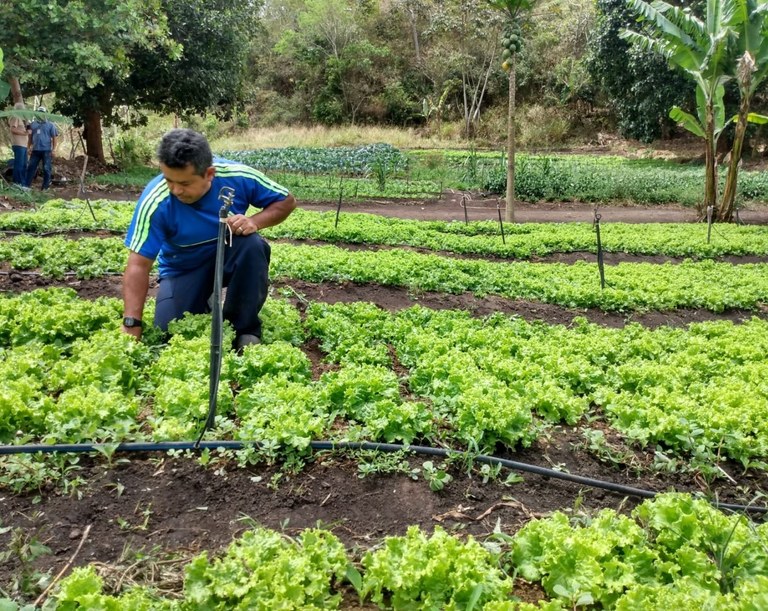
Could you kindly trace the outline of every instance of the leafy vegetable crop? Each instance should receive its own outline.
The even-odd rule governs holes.
[[[580,262],[573,264],[512,262],[504,263],[456,259],[399,250],[353,252],[331,246],[300,246],[274,244],[271,272],[273,278],[303,280],[313,282],[341,282],[348,281],[407,287],[416,291],[436,291],[454,293],[471,292],[479,296],[493,294],[508,298],[540,301],[572,308],[597,308],[608,311],[659,310],[682,308],[696,308],[719,312],[732,308],[755,309],[768,301],[768,264],[749,264],[737,265],[708,261],[658,265],[643,263],[625,263],[610,267],[607,273],[607,288],[601,291],[596,263]],[[61,238],[34,238],[23,236],[0,243],[0,260],[19,270],[38,269],[47,276],[62,277],[67,273],[86,278],[123,272],[128,252],[117,239],[84,238],[75,242]]]
[[[285,171],[304,174],[336,174],[354,176],[369,176],[377,164],[386,166],[390,173],[401,173],[408,167],[408,157],[393,146],[381,143],[356,147],[351,146],[316,148],[289,147],[285,148],[270,148],[247,151],[223,151],[220,156],[236,161],[247,164],[259,169]]]
[[[711,609],[741,611],[763,608],[768,601],[768,527],[749,523],[743,516],[727,516],[705,502],[680,494],[663,494],[640,505],[628,517],[606,509],[595,516],[570,518],[559,511],[547,518],[532,520],[515,534],[497,533],[505,545],[490,541],[484,546],[470,536],[462,540],[437,526],[431,536],[413,525],[404,536],[386,536],[377,548],[362,552],[358,570],[338,538],[326,530],[306,529],[294,540],[263,528],[248,530],[216,558],[203,553],[187,565],[182,599],[165,598],[143,587],[132,587],[115,595],[104,593],[104,585],[92,566],[77,568],[60,583],[46,610],[78,609],[188,611],[195,609],[269,609],[304,610],[340,608],[342,586],[348,583],[358,591],[362,603],[384,609],[428,609],[502,611],[555,611],[584,607],[626,611],[672,604],[679,609]],[[512,595],[515,578],[540,584],[549,597],[538,604],[521,603]]]
[[[708,465],[730,456],[748,466],[768,454],[768,427],[763,416],[768,397],[763,381],[768,377],[764,356],[768,348],[768,322],[756,318],[739,326],[728,322],[699,323],[684,329],[659,328],[653,331],[632,323],[623,329],[607,329],[577,319],[571,329],[496,315],[481,320],[459,311],[433,311],[417,306],[392,315],[371,304],[308,304],[304,323],[285,301],[269,299],[263,311],[266,343],[248,348],[242,356],[228,351],[224,358],[216,434],[265,443],[265,457],[307,453],[310,440],[331,436],[407,443],[438,440],[449,445],[491,452],[498,443],[511,447],[528,444],[538,433],[540,422],[574,424],[597,406],[610,424],[640,447],[659,445]],[[166,346],[150,331],[141,345],[119,333],[120,301],[82,302],[71,290],[47,289],[13,297],[0,297],[0,319],[5,330],[0,358],[0,442],[25,440],[68,441],[192,438],[207,412],[209,317],[196,315],[174,323],[174,336]],[[299,347],[305,338],[316,338],[334,368],[313,381],[307,357]],[[407,373],[395,374],[393,357]]]

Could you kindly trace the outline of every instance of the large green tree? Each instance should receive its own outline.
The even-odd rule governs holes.
[[[694,104],[694,84],[678,70],[669,66],[665,58],[654,52],[632,44],[620,36],[623,29],[637,27],[637,14],[628,5],[626,0],[597,0],[597,21],[590,35],[587,68],[592,76],[599,84],[605,103],[615,116],[618,130],[623,136],[647,142],[667,135],[675,123],[667,117],[671,106],[690,107]]]
[[[0,103],[4,100],[10,91],[11,88],[10,83],[4,80],[0,80]],[[0,49],[0,74],[2,74],[4,67],[4,62],[3,60],[4,54],[1,47]]]
[[[29,94],[55,93],[58,100],[83,100],[76,118],[86,123],[89,155],[103,159],[100,125],[101,106],[109,101],[89,95],[110,75],[126,76],[131,68],[130,52],[135,48],[160,46],[172,51],[167,35],[167,26],[158,0],[81,0],[77,2],[62,0],[16,0],[0,3],[0,44],[5,50],[8,76],[18,78]]]
[[[594,80],[588,72],[586,66],[590,36],[595,29],[596,9],[594,0],[539,0],[526,28],[525,43],[525,52],[520,54],[517,66],[518,71],[517,84],[519,96],[528,98],[545,107],[573,105],[584,111],[586,106],[593,106],[596,90]]]
[[[441,77],[435,80],[438,95],[442,97],[445,92],[454,100],[456,109],[461,113],[466,137],[471,139],[476,132],[488,92],[491,77],[498,73],[500,49],[499,38],[503,17],[483,0],[454,0],[434,9],[432,22],[429,32],[434,41],[428,48],[422,68],[435,74],[442,73]]]
[[[20,117],[27,120],[33,120],[37,118],[44,118],[48,120],[65,123],[70,123],[69,118],[49,113],[43,113],[31,110],[20,110],[12,109],[12,110],[0,112],[0,118],[13,117],[13,116]],[[14,88],[14,84],[18,87],[18,81],[14,79],[17,82],[13,83],[1,79],[7,78],[4,73],[4,52],[0,47],[0,102],[2,102]],[[14,92],[14,101],[21,101],[16,99],[16,94]]]
[[[299,118],[329,123],[351,121],[385,121],[402,124],[434,120],[463,118],[465,131],[473,132],[490,95],[499,94],[498,45],[497,33],[501,17],[482,0],[393,0],[389,2],[350,0],[267,0],[263,14],[267,37],[256,42],[260,51],[254,62],[253,79],[260,86],[256,98],[258,105],[271,117]],[[283,104],[276,112],[269,112],[277,99]]]
[[[397,12],[405,17],[412,44],[415,64],[420,65],[422,62],[422,40],[426,29],[431,21],[432,14],[436,8],[431,0],[392,0],[392,7],[394,12]]]
[[[373,105],[384,90],[390,68],[390,51],[386,45],[379,44],[372,35],[370,24],[378,15],[378,8],[366,2],[351,2],[347,0],[304,0],[296,5],[291,27],[283,28],[273,47],[277,63],[281,65],[289,64],[293,79],[290,85],[291,95],[301,99],[300,104],[309,111],[309,118],[325,124],[341,123],[345,121],[356,122],[361,115],[369,114]],[[291,23],[291,17],[269,5],[267,15],[271,24]]]
[[[105,73],[100,82],[76,97],[65,94],[61,96],[61,106],[74,116],[86,120],[82,109],[95,108],[106,126],[124,121],[118,110],[127,106],[139,111],[133,119],[140,122],[146,118],[142,112],[148,110],[184,116],[208,112],[226,117],[241,103],[251,35],[258,30],[258,11],[260,4],[252,0],[161,0],[160,8],[167,24],[169,45],[135,45],[128,50],[129,71],[113,71]],[[91,124],[87,123],[87,135],[91,130]]]

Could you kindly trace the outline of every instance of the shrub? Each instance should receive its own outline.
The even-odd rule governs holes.
[[[147,140],[137,135],[130,133],[124,133],[119,136],[113,147],[113,155],[115,163],[121,170],[128,170],[140,166],[146,165],[152,160],[154,152],[152,147]]]
[[[524,119],[519,122],[518,143],[523,146],[536,148],[541,147],[550,147],[564,143],[570,131],[571,122],[566,110],[555,107],[545,107],[537,103],[524,110]]]

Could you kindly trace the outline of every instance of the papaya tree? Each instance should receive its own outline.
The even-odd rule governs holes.
[[[522,16],[533,7],[535,0],[487,0],[492,7],[502,12],[504,17],[504,24],[502,32],[502,68],[508,73],[509,83],[509,92],[507,126],[507,177],[505,218],[506,222],[514,222],[515,190],[515,154],[516,150],[515,131],[516,87],[516,74],[517,56],[521,49],[523,40],[521,26]]]
[[[691,132],[705,140],[705,197],[698,207],[699,216],[703,217],[708,208],[717,210],[717,178],[716,145],[725,125],[724,86],[732,78],[728,71],[729,46],[737,34],[731,25],[736,8],[734,0],[707,0],[704,19],[700,18],[687,8],[683,9],[659,0],[650,4],[642,0],[627,0],[628,5],[638,16],[640,23],[644,26],[642,30],[623,30],[621,36],[644,49],[655,51],[665,57],[669,64],[682,70],[696,85],[696,116],[674,106],[669,115]]]
[[[717,218],[724,221],[731,221],[734,210],[739,168],[747,126],[749,122],[761,124],[768,122],[768,117],[750,112],[752,98],[756,90],[764,81],[768,72],[768,0],[734,0],[735,10],[730,24],[738,35],[734,43],[734,60],[731,64],[732,73],[739,89],[739,106],[738,113],[734,119],[736,123],[735,133],[723,195],[718,211]]]

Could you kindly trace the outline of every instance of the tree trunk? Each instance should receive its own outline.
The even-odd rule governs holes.
[[[478,81],[473,94],[470,110],[469,123],[471,126],[473,135],[477,132],[479,125],[480,109],[481,109],[488,81],[495,62],[495,51],[491,56],[488,67],[485,71],[485,75],[482,82]]]
[[[12,97],[14,104],[19,103],[23,103],[23,98],[21,90],[20,83],[17,77],[8,77],[8,83],[10,84]]]
[[[734,211],[739,169],[747,127],[749,111],[751,102],[752,76],[756,69],[754,58],[747,51],[738,63],[738,75],[740,94],[740,103],[737,123],[734,140],[730,154],[730,161],[723,196],[717,216],[718,221],[731,222]]]
[[[466,74],[463,70],[462,77],[462,98],[463,102],[464,124],[464,135],[467,139],[471,139],[470,130],[470,112],[467,91],[469,84]]]
[[[514,53],[508,61],[510,65],[509,76],[508,130],[507,139],[507,153],[508,157],[507,170],[506,200],[505,217],[505,222],[514,222],[515,188],[515,152],[516,148],[515,137],[516,84],[516,56]]]
[[[408,8],[407,13],[408,11],[409,20],[414,46],[415,57],[416,65],[420,66],[422,63],[419,35],[417,24],[417,16],[413,8]]]
[[[742,155],[742,151],[747,127],[747,118],[749,110],[750,102],[748,98],[742,98],[738,118],[733,145],[730,154],[730,160],[726,178],[724,192],[717,215],[717,221],[732,222],[737,188],[739,167]]]
[[[714,110],[711,105],[707,105],[706,116],[707,123],[705,133],[705,142],[706,146],[705,157],[705,194],[703,206],[698,209],[700,219],[706,218],[707,210],[711,205],[714,211],[717,209],[717,180],[716,157],[715,125]]]
[[[102,140],[101,115],[100,111],[91,109],[86,112],[85,123],[85,132],[86,152],[88,156],[99,161],[103,164],[106,163]]]

